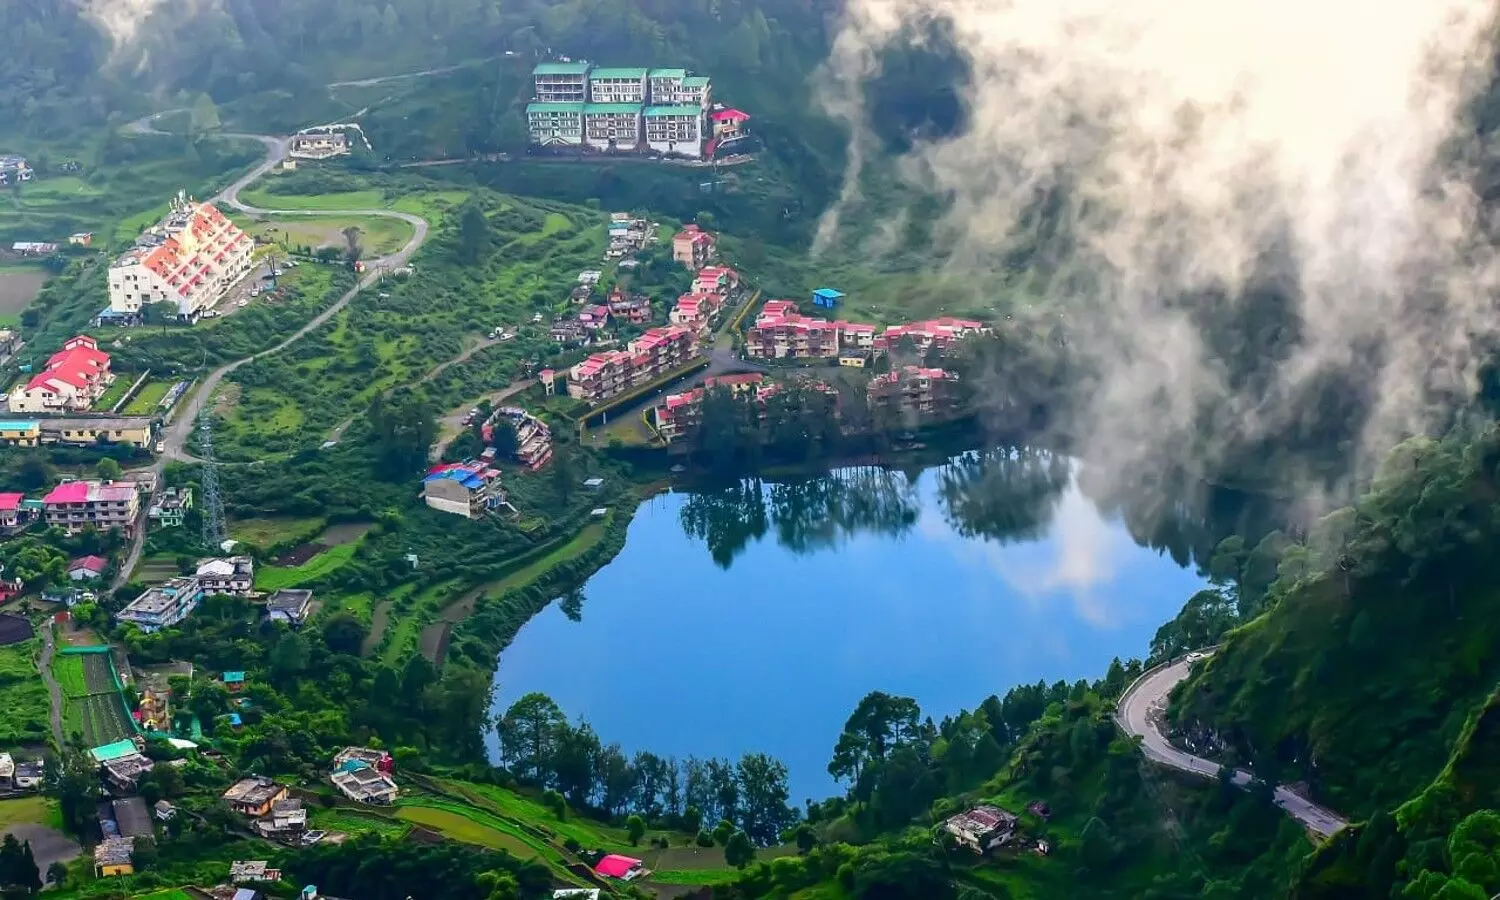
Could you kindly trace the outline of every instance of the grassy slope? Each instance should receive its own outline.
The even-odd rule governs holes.
[[[311,582],[328,574],[345,564],[352,558],[359,545],[355,542],[331,548],[320,553],[299,566],[291,567],[264,566],[257,570],[255,580],[257,589],[265,591],[293,587]]]
[[[0,747],[22,744],[41,743],[49,738],[49,701],[46,690],[35,668],[34,659],[39,649],[39,641],[33,639],[0,648],[0,695],[6,700],[6,714],[0,722]]]
[[[1186,688],[1176,713],[1182,721],[1202,720],[1228,732],[1246,734],[1260,747],[1306,747],[1318,767],[1312,783],[1335,809],[1358,816],[1398,803],[1436,775],[1470,713],[1500,678],[1500,597],[1500,591],[1481,586],[1461,594],[1451,609],[1448,600],[1384,582],[1358,585],[1351,600],[1339,578],[1324,576],[1294,589],[1271,611],[1231,634],[1222,649]]]

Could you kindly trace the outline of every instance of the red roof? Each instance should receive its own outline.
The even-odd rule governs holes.
[[[619,879],[623,878],[633,870],[642,866],[641,860],[615,854],[611,854],[603,857],[595,866],[594,871],[598,874],[605,876]]]
[[[719,110],[710,114],[711,121],[720,122],[727,121],[732,122],[742,122],[747,121],[751,116],[737,109],[729,108],[730,109]]]
[[[57,486],[43,498],[45,504],[76,503],[82,503],[88,501],[89,487],[88,482],[80,481],[72,481]]]
[[[20,493],[0,493],[0,511],[15,511],[19,509],[20,502],[24,499],[24,494]]]
[[[105,559],[94,555],[90,555],[73,560],[69,565],[68,571],[85,570],[101,573],[107,569],[108,563]]]

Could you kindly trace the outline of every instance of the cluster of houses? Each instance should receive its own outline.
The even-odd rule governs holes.
[[[692,75],[682,68],[598,67],[582,61],[561,60],[539,63],[533,71],[534,98],[526,110],[531,145],[544,149],[586,149],[606,153],[646,152],[696,159],[727,151],[746,137],[748,114],[714,105],[709,77]]]
[[[156,437],[157,421],[147,416],[89,416],[85,417],[49,417],[38,419],[0,419],[0,445],[23,447],[34,447],[46,445],[96,446],[103,444],[123,445],[138,449],[149,449]]]
[[[588,403],[595,404],[647,383],[682,365],[701,353],[697,333],[678,324],[649,329],[622,349],[593,354],[568,369],[567,390],[570,396]]]
[[[710,377],[704,380],[703,384],[690,390],[667,395],[654,410],[657,431],[666,442],[670,443],[692,434],[701,423],[703,402],[708,392],[716,390],[728,390],[734,397],[754,403],[760,421],[764,422],[767,414],[766,403],[769,398],[784,389],[783,385],[772,381],[761,373],[745,373]],[[810,379],[802,382],[805,387],[827,395],[834,401],[833,410],[837,414],[838,390],[823,382]]]
[[[635,217],[625,212],[613,212],[608,230],[608,246],[605,253],[605,259],[624,259],[636,251],[643,249],[657,240],[655,224],[647,220]]]
[[[0,154],[0,186],[8,186],[33,180],[34,172],[24,156],[13,154]]]
[[[350,799],[358,802],[388,806],[396,801],[399,789],[393,777],[395,769],[393,757],[386,751],[360,747],[347,747],[334,757],[331,780],[336,789]]]
[[[515,435],[514,449],[508,450],[507,460],[534,472],[544,467],[552,459],[552,435],[550,429],[539,417],[520,407],[505,406],[494,409],[478,426],[481,439],[486,446],[477,458],[430,467],[423,479],[422,497],[427,506],[440,511],[475,519],[504,509],[513,515],[517,510],[508,502],[499,466],[499,452],[494,443],[497,428],[510,427]]]
[[[318,161],[351,154],[351,147],[347,132],[343,128],[336,126],[320,126],[298,132],[289,139],[287,153],[290,158]]]
[[[229,220],[212,203],[194,201],[180,192],[167,215],[137,238],[135,246],[118,257],[110,266],[108,277],[109,307],[98,316],[101,323],[126,324],[139,321],[146,304],[170,303],[180,321],[195,322],[224,298],[234,285],[253,270],[254,239]]]
[[[671,323],[692,329],[702,337],[706,337],[729,303],[732,293],[739,285],[739,275],[734,269],[723,266],[707,266],[697,270],[691,290],[679,296],[668,318]]]
[[[934,347],[945,351],[964,338],[988,330],[983,323],[973,320],[948,317],[889,326],[882,331],[872,324],[825,319],[801,314],[796,303],[790,300],[774,300],[766,302],[745,335],[745,355],[758,359],[836,359],[845,364],[861,366],[871,354],[900,348],[907,340],[916,352],[924,354]]]
[[[205,597],[223,595],[249,598],[253,596],[253,558],[246,556],[225,557],[200,560],[194,574],[171,578],[146,590],[117,613],[117,621],[134,625],[144,633],[152,633],[177,625],[191,615]],[[264,616],[274,622],[281,622],[299,628],[311,614],[312,593],[305,590],[281,589],[265,597]]]

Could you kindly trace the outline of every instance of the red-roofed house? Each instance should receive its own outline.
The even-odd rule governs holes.
[[[628,344],[626,349],[593,354],[570,369],[568,375],[568,395],[590,403],[597,403],[651,380],[682,364],[699,352],[694,332],[682,326],[670,325],[650,329]]]
[[[43,498],[46,525],[62,527],[70,533],[77,533],[88,527],[99,529],[117,528],[128,533],[132,530],[139,510],[138,492],[134,486],[92,481],[74,481],[60,484]]]
[[[587,329],[597,331],[607,326],[610,318],[610,309],[605,305],[591,304],[584,307],[580,310],[577,317],[579,322]]]
[[[700,269],[694,280],[693,293],[725,294],[737,286],[739,282],[739,275],[733,268],[722,266],[710,266]]]
[[[747,330],[745,345],[747,354],[754,358],[829,358],[838,356],[840,348],[840,323],[801,315],[789,301],[771,301],[766,304],[752,326]]]
[[[91,555],[79,558],[70,562],[68,569],[69,578],[73,581],[96,580],[108,569],[108,561],[101,557]]]
[[[0,529],[11,529],[17,527],[20,522],[20,506],[25,497],[23,493],[0,493]]]
[[[703,230],[695,224],[688,224],[673,237],[673,260],[691,269],[696,270],[702,268],[715,255],[717,238],[712,234]]]
[[[110,373],[110,356],[98,349],[97,341],[81,334],[66,341],[61,350],[50,357],[43,370],[12,391],[9,397],[9,408],[12,413],[62,413],[88,410],[106,391],[114,376]]]
[[[709,117],[713,125],[713,134],[716,141],[732,140],[744,134],[746,124],[751,116],[735,108],[727,108],[711,112]]]

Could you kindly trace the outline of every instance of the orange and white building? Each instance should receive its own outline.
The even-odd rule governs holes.
[[[673,257],[675,261],[690,269],[697,270],[706,266],[716,253],[717,236],[703,230],[697,224],[687,224],[673,238]]]
[[[179,194],[167,216],[137,239],[137,245],[114,260],[108,273],[110,310],[127,315],[138,315],[146,304],[169,303],[176,308],[178,317],[192,322],[222,299],[232,286],[252,270],[254,240],[230,221],[211,203],[196,203]]]
[[[672,324],[688,328],[701,335],[706,334],[716,320],[724,302],[723,296],[715,293],[688,293],[680,295],[669,315],[669,320]]]
[[[9,412],[17,414],[47,413],[58,414],[88,410],[105,392],[114,379],[110,369],[110,356],[98,349],[97,341],[81,334],[66,341],[61,350],[50,357],[43,370],[13,390],[9,396]]]
[[[689,360],[699,352],[696,335],[692,330],[677,325],[649,329],[624,349],[594,354],[569,369],[567,390],[570,396],[591,403],[597,403],[657,378]]]

